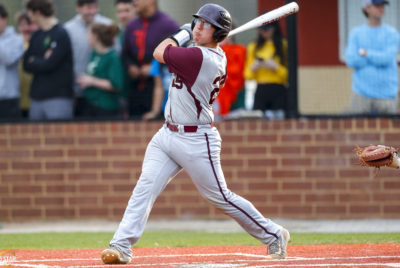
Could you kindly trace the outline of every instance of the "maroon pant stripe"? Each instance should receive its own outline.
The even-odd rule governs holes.
[[[221,194],[226,202],[240,211],[244,214],[252,221],[258,226],[262,229],[268,234],[274,236],[277,240],[278,238],[277,234],[273,233],[270,232],[252,217],[245,211],[241,208],[230,201],[228,200],[222,190],[222,188],[218,179],[211,156],[209,141],[207,133],[205,133],[205,136],[207,144],[208,153],[210,164],[212,168],[214,175],[215,178],[219,188],[219,190]]]

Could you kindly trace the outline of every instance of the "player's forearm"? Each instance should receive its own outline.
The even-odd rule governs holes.
[[[177,44],[174,40],[170,38],[167,38],[161,42],[156,48],[154,51],[153,56],[155,59],[161,63],[165,63],[165,62],[163,57],[165,49],[170,45],[175,46],[177,46]]]
[[[167,38],[158,45],[153,54],[154,58],[158,61],[162,63],[166,63],[165,62],[163,57],[165,49],[170,45],[183,47],[188,45],[187,44],[191,41],[193,37],[192,32],[191,25],[192,24],[188,23],[180,27],[178,31],[174,34],[171,36]]]

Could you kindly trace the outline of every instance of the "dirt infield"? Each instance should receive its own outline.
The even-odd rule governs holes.
[[[296,245],[288,247],[288,258],[280,261],[265,260],[266,248],[262,246],[223,246],[172,248],[135,248],[132,263],[128,265],[118,265],[118,267],[182,267],[186,268],[203,267],[284,267],[400,267],[400,244],[369,244],[367,245],[318,245],[302,246]],[[14,250],[8,260],[10,267],[32,267],[37,268],[74,267],[111,267],[103,265],[100,256],[102,250],[93,250]],[[0,267],[8,264],[0,261]],[[1,258],[5,260],[4,254]]]

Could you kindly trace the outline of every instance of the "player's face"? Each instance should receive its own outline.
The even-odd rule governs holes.
[[[82,15],[82,20],[87,24],[91,24],[94,20],[95,15],[99,12],[98,6],[97,3],[88,3],[77,7],[77,12]]]
[[[207,46],[214,42],[212,37],[214,32],[215,32],[215,28],[207,21],[201,18],[197,18],[196,20],[195,18],[195,26],[193,30],[193,39],[196,45],[201,46]]]
[[[125,3],[121,2],[116,5],[116,11],[118,20],[120,21],[123,26],[126,26],[132,19],[136,17],[136,14],[135,9],[132,3]]]

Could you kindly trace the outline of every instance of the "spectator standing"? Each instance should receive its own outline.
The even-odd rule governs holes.
[[[122,47],[124,42],[126,27],[133,19],[137,17],[136,10],[134,6],[132,0],[116,0],[115,3],[116,12],[116,16],[119,22],[120,32],[115,47],[117,52],[121,55],[122,51]],[[129,118],[129,108],[128,104],[129,92],[130,87],[129,86],[129,77],[127,72],[124,68],[123,70],[125,78],[124,88],[120,94],[121,95],[120,100],[120,105],[121,115],[125,118]]]
[[[19,106],[20,86],[18,71],[18,63],[24,52],[22,37],[17,34],[12,26],[7,26],[8,20],[8,13],[5,7],[0,4],[0,119],[12,119],[19,118],[21,114]]]
[[[132,118],[141,119],[145,113],[151,111],[153,102],[154,80],[149,74],[150,66],[153,59],[153,51],[160,41],[177,31],[179,27],[178,23],[162,12],[158,10],[157,0],[135,0],[133,1],[138,17],[129,23],[127,27],[123,48],[122,57],[130,78],[129,114]]]
[[[20,61],[18,69],[20,81],[20,107],[22,114],[23,118],[28,118],[29,112],[30,103],[29,90],[32,80],[32,74],[25,72],[23,68],[23,61]],[[22,12],[17,14],[16,18],[18,30],[24,41],[24,51],[28,48],[31,37],[33,33],[38,29],[37,25],[33,23],[26,12]]]
[[[115,24],[107,25],[98,23],[94,23],[90,28],[88,38],[90,47],[94,49],[91,55],[87,69],[87,74],[81,74],[77,79],[78,84],[84,89],[84,95],[86,102],[83,109],[83,116],[96,117],[116,117],[119,113],[119,92],[123,90],[124,82],[124,74],[121,60],[116,51],[112,48],[115,38],[119,32],[119,27]]]
[[[129,23],[130,22],[137,17],[136,11],[134,6],[133,5],[133,0],[116,0],[115,3],[116,12],[116,16],[119,22],[120,32],[118,36],[118,41],[116,44],[116,51],[119,53],[123,52],[122,51],[122,46],[124,42],[125,32],[126,28]]]
[[[70,20],[65,23],[65,27],[70,37],[72,45],[74,70],[75,77],[77,77],[81,74],[85,73],[88,64],[92,49],[89,45],[87,36],[89,27],[93,22],[96,22],[106,24],[111,24],[112,20],[99,14],[98,15],[99,10],[97,0],[76,0],[76,8],[77,14]],[[74,86],[75,102],[75,116],[81,116],[84,104],[83,89],[76,82]]]
[[[228,37],[221,43],[221,47],[225,54],[227,58],[227,79],[225,85],[221,90],[217,98],[217,101],[219,105],[219,115],[224,116],[228,115],[232,108],[234,104],[238,103],[237,108],[244,108],[244,90],[243,92],[244,84],[244,70],[246,58],[246,47],[240,44],[236,44],[233,39],[233,37]]]
[[[24,69],[28,72],[33,73],[33,79],[30,90],[31,104],[29,114],[30,120],[50,120],[71,119],[73,116],[73,75],[72,52],[70,40],[65,28],[59,23],[57,18],[54,16],[55,12],[54,5],[52,0],[28,0],[26,4],[27,12],[33,23],[37,24],[39,28],[31,37],[30,44],[24,56]]]
[[[399,47],[399,34],[396,29],[382,22],[385,11],[386,0],[364,0],[362,10],[368,21],[367,23],[356,27],[350,33],[346,50],[346,64],[354,69],[349,113],[356,114],[369,114],[373,113],[382,114],[395,114],[397,110],[398,86],[398,67],[396,57]]]
[[[266,117],[270,119],[284,119],[287,106],[287,88],[288,78],[287,55],[287,42],[283,37],[279,22],[279,20],[271,23],[264,25],[258,29],[258,36],[257,40],[250,43],[247,48],[246,66],[244,74],[246,80],[257,80],[257,87],[254,98],[253,110],[260,110],[264,112]]]
[[[5,7],[0,3],[0,119],[13,119],[21,117],[21,114],[19,106],[20,88],[19,89],[18,63],[24,52],[23,41],[22,37],[16,33],[13,27],[7,26],[8,20],[8,13]]]

